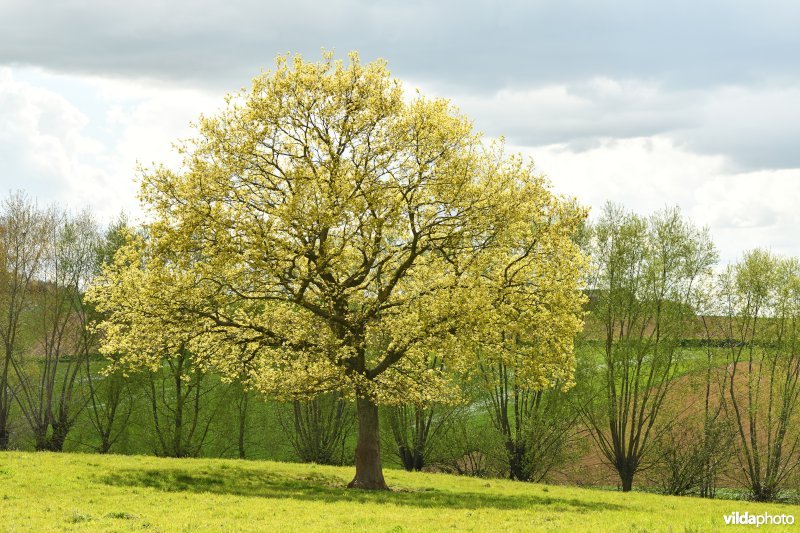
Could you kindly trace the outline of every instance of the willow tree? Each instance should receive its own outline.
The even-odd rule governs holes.
[[[0,205],[0,341],[2,348],[0,355],[0,451],[9,448],[11,433],[11,420],[10,413],[19,387],[13,380],[15,361],[23,351],[30,348],[24,333],[24,319],[35,307],[34,296],[47,251],[49,230],[52,220],[52,213],[38,208],[24,193],[17,192],[4,199]]]
[[[727,343],[728,412],[738,436],[737,456],[740,469],[755,501],[768,501],[777,498],[791,476],[800,466],[800,436],[795,429],[800,409],[800,262],[795,258],[783,258],[762,250],[754,250],[746,253],[740,261],[728,267],[719,277],[719,298],[721,321]]]
[[[618,473],[623,491],[630,491],[636,474],[641,468],[658,438],[673,421],[657,424],[666,414],[662,408],[681,366],[683,353],[681,344],[695,318],[699,287],[710,275],[717,256],[707,230],[694,227],[677,209],[665,209],[645,219],[610,203],[591,229],[589,246],[595,267],[589,283],[594,302],[588,325],[601,342],[590,344],[597,355],[592,362],[598,389],[590,391],[588,403],[582,409],[594,440],[606,460]]]
[[[244,375],[249,386],[282,400],[305,399],[336,390],[357,403],[356,473],[351,488],[386,489],[381,467],[378,405],[458,400],[458,388],[451,376],[474,365],[476,345],[501,335],[496,325],[511,306],[494,305],[502,291],[518,294],[509,301],[537,307],[528,314],[542,349],[535,368],[564,370],[572,364],[572,337],[579,323],[569,303],[580,298],[577,289],[581,257],[570,237],[585,213],[551,193],[547,182],[522,158],[505,154],[501,143],[487,143],[446,100],[405,95],[382,61],[362,65],[354,53],[347,64],[327,55],[319,63],[279,56],[275,70],[254,78],[252,87],[228,98],[226,107],[215,116],[200,118],[196,137],[181,144],[183,163],[177,170],[160,167],[142,172],[142,198],[152,217],[143,232],[130,238],[93,289],[93,297],[109,318],[103,324],[106,352],[121,354],[120,365],[147,356],[148,351],[185,349],[201,362],[232,378]],[[445,359],[444,370],[430,369],[426,361],[434,351]],[[521,267],[527,273],[512,284],[504,283],[504,277]]]

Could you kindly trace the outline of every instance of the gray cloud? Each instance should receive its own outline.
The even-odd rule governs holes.
[[[661,86],[633,81],[621,82],[603,77],[583,82],[565,85],[550,85],[533,89],[517,88],[501,90],[488,97],[483,95],[457,95],[452,99],[490,135],[504,135],[515,144],[531,146],[550,144],[569,144],[573,147],[592,146],[600,138],[624,138],[650,136],[699,126],[704,94],[698,91],[666,92]]]
[[[797,148],[797,141],[800,137],[800,84],[786,87],[764,86],[724,88],[706,94],[704,103],[698,110],[698,127],[673,132],[673,136],[684,141],[695,150],[708,153],[725,153],[743,169],[752,170],[760,168],[800,168],[800,152]]]
[[[144,78],[163,83],[206,87],[214,92],[242,87],[260,68],[269,68],[275,55],[292,50],[316,59],[321,47],[361,51],[364,59],[387,58],[394,74],[454,100],[490,135],[506,134],[515,144],[532,146],[565,143],[574,149],[586,149],[605,139],[666,135],[700,153],[727,155],[738,169],[800,167],[800,153],[793,144],[800,131],[800,65],[795,56],[800,47],[800,2],[775,0],[757,3],[734,0],[654,2],[608,0],[520,1],[359,1],[355,0],[274,2],[251,0],[202,0],[118,2],[6,0],[0,4],[0,64],[39,66],[52,71],[122,78]]]
[[[650,2],[599,0],[548,2],[451,1],[434,3],[415,1],[361,2],[344,0],[321,3],[304,0],[276,3],[249,0],[214,2],[207,0],[118,2],[5,0],[0,8],[0,62],[39,65],[50,69],[179,80],[237,87],[259,68],[270,65],[275,54],[290,50],[316,56],[320,47],[362,50],[371,57],[381,56],[389,59],[398,76],[430,80],[473,90],[491,90],[506,86],[572,81],[597,76],[657,79],[674,86],[700,86],[723,83],[746,83],[768,76],[797,76],[800,68],[794,56],[800,42],[800,4],[786,1],[762,2]]]
[[[524,146],[563,144],[576,151],[589,149],[608,139],[666,136],[697,153],[726,155],[732,170],[741,172],[763,168],[800,168],[800,152],[795,147],[800,134],[800,86],[784,86],[767,84],[699,89],[670,90],[661,84],[599,78],[585,82],[528,89],[522,88],[505,89],[490,95],[454,95],[454,101],[489,135],[504,135],[514,144]]]

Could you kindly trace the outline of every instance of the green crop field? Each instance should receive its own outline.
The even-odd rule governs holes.
[[[135,456],[9,452],[0,455],[0,530],[7,531],[207,531],[507,531],[511,530],[594,531],[687,531],[744,530],[743,526],[725,526],[723,515],[737,510],[741,513],[800,514],[800,506],[664,496],[633,492],[629,493],[432,474],[387,470],[386,477],[393,491],[374,493],[345,489],[353,468],[284,463],[213,459],[169,459]],[[762,526],[759,530],[785,530],[786,526]]]

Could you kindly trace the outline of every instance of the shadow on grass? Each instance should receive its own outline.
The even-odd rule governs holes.
[[[584,513],[592,511],[625,509],[624,506],[601,502],[587,502],[579,499],[542,496],[533,494],[521,495],[512,495],[483,492],[449,491],[431,488],[422,488],[415,490],[380,491],[375,492],[347,489],[343,480],[335,476],[313,473],[299,476],[287,473],[276,473],[229,466],[199,470],[177,469],[133,469],[119,470],[102,478],[101,481],[109,485],[146,487],[168,492],[187,492],[225,494],[250,497],[273,498],[286,498],[324,502],[385,503],[423,508],[475,509],[484,508],[506,509],[557,510]]]

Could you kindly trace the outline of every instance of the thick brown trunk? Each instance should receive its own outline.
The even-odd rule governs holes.
[[[380,453],[380,442],[378,409],[376,404],[371,399],[358,397],[356,402],[358,421],[358,439],[355,452],[356,475],[347,487],[370,490],[389,490],[383,477]]]

